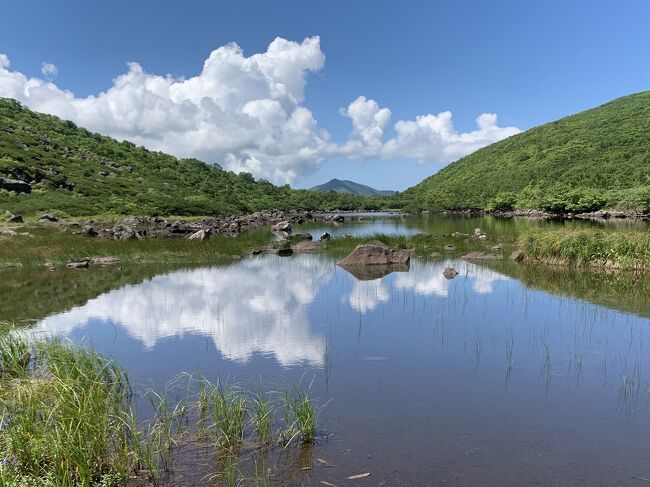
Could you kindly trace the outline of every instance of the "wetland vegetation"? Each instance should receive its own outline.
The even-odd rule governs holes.
[[[317,442],[317,409],[307,387],[250,393],[238,386],[180,375],[162,392],[147,390],[130,383],[127,373],[112,360],[84,347],[55,339],[32,339],[8,329],[0,337],[0,458],[0,484],[7,487],[96,485],[107,486],[139,481],[160,485],[169,479],[180,448],[211,448],[226,468],[203,474],[223,479],[223,485],[236,485],[228,480],[240,458],[264,448],[266,454],[276,442],[284,449]],[[139,422],[133,395],[147,397],[154,411],[146,421]],[[251,482],[263,482],[269,472],[261,471],[260,477],[248,478]]]

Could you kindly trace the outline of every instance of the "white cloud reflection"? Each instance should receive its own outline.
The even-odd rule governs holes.
[[[210,337],[222,355],[233,361],[246,362],[256,353],[271,354],[284,366],[304,362],[317,366],[323,365],[326,339],[312,333],[308,318],[308,307],[323,283],[330,279],[334,271],[334,264],[313,256],[304,255],[288,260],[275,257],[249,259],[228,267],[215,267],[175,272],[157,276],[138,285],[132,285],[107,293],[65,313],[46,318],[37,325],[40,330],[66,335],[93,319],[110,321],[126,329],[129,334],[151,349],[159,340],[191,333],[199,333]]]
[[[265,257],[247,259],[231,266],[179,271],[157,276],[138,285],[129,285],[102,295],[66,312],[46,318],[37,325],[37,331],[66,335],[94,320],[110,322],[123,329],[150,350],[158,341],[193,333],[210,337],[221,354],[232,361],[246,363],[255,354],[271,355],[283,366],[305,363],[318,367],[324,364],[327,338],[321,333],[314,330],[309,320],[310,307],[323,287],[332,286],[321,298],[347,302],[352,310],[365,314],[394,299],[398,291],[411,290],[420,296],[446,298],[453,289],[452,283],[466,279],[476,294],[490,294],[494,283],[508,278],[487,268],[466,262],[452,262],[461,274],[453,281],[447,280],[441,273],[450,262],[428,263],[413,261],[409,272],[401,272],[373,280],[358,280],[331,261],[318,255],[299,255],[291,258]],[[343,273],[351,281],[332,280],[335,272]]]

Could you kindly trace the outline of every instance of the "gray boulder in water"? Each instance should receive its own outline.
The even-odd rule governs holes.
[[[405,250],[391,250],[388,246],[381,242],[372,242],[357,246],[354,251],[339,262],[340,266],[370,265],[408,264],[410,260],[410,253]]]
[[[291,233],[292,229],[292,226],[290,222],[284,221],[282,221],[277,223],[272,227],[272,231],[277,232],[282,232]]]

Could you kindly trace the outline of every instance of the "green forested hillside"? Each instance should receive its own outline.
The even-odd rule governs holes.
[[[150,151],[129,142],[121,142],[77,127],[74,123],[31,111],[14,100],[0,98],[0,205],[0,214],[3,210],[16,213],[33,214],[53,210],[69,215],[122,214],[201,215],[224,213],[240,213],[266,209],[294,210],[378,208],[382,203],[380,199],[335,193],[319,193],[306,190],[293,190],[286,186],[277,186],[265,181],[256,181],[248,174],[236,174],[194,159],[179,159],[163,153]],[[30,192],[19,192],[9,188],[7,180],[27,182],[18,190]]]
[[[334,178],[326,183],[310,188],[311,191],[316,191],[325,192],[332,191],[341,193],[354,194],[364,196],[391,196],[395,194],[395,191],[389,190],[378,190],[366,185],[365,185],[348,180],[341,180]]]
[[[418,208],[542,209],[552,211],[591,211],[603,208],[615,208],[634,211],[650,211],[650,90],[617,99],[606,104],[529,130],[484,148],[455,162],[400,195],[402,205]]]

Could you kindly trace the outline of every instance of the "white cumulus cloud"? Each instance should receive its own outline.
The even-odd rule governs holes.
[[[319,127],[312,113],[303,103],[308,74],[321,70],[325,61],[318,36],[297,42],[276,38],[264,52],[245,56],[238,44],[232,43],[216,48],[205,61],[201,73],[189,78],[147,73],[137,62],[128,63],[128,70],[114,79],[110,88],[96,95],[81,98],[50,81],[59,73],[57,67],[49,62],[42,65],[43,78],[31,77],[10,69],[9,57],[0,53],[0,96],[14,98],[37,111],[49,113],[71,120],[88,129],[181,157],[195,157],[237,172],[246,171],[259,178],[290,183],[315,172],[328,157],[342,156],[354,159],[387,159],[406,158],[447,163],[486,145],[519,132],[515,127],[498,127],[495,113],[478,116],[476,131],[460,133],[453,128],[451,112],[418,116],[413,120],[399,120],[391,127],[391,109],[380,107],[376,101],[360,96],[339,113],[352,121],[352,131],[346,142],[334,142],[327,131]]]
[[[379,158],[384,159],[405,158],[414,159],[420,162],[435,161],[444,164],[457,159],[485,146],[520,132],[517,127],[498,127],[496,114],[488,113],[481,114],[476,120],[477,130],[461,133],[454,128],[450,111],[441,112],[437,115],[430,114],[417,116],[415,120],[399,120],[394,125],[395,136],[384,141],[384,134],[390,124],[391,112],[388,108],[380,108],[377,102],[360,96],[345,109],[340,110],[342,114],[352,119],[353,130],[348,141],[337,148],[338,154],[353,158]]]

